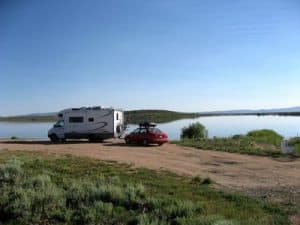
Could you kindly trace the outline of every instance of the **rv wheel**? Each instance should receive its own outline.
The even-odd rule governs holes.
[[[91,134],[88,138],[89,142],[95,142],[96,138],[92,135]]]
[[[58,137],[54,134],[53,133],[50,137],[50,140],[53,142],[57,142],[58,141]]]

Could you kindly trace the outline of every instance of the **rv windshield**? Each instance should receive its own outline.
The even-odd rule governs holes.
[[[54,126],[55,127],[63,127],[64,125],[64,121],[63,120],[59,120]]]

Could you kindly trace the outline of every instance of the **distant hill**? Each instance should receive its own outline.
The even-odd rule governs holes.
[[[159,123],[164,123],[169,122],[180,119],[189,118],[194,118],[202,116],[210,116],[233,115],[283,115],[300,116],[300,106],[295,107],[286,108],[270,109],[265,109],[251,110],[247,109],[235,110],[215,111],[205,112],[192,113],[184,112],[180,112],[165,110],[137,110],[125,111],[125,119],[126,123],[130,123],[135,124],[140,123],[145,121],[149,121]],[[56,121],[56,112],[52,112],[48,113],[36,113],[25,115],[4,117],[0,117],[0,121],[17,122],[15,121],[24,122],[52,122]]]
[[[249,114],[277,114],[281,115],[288,114],[300,114],[300,106],[296,106],[298,107],[283,108],[267,109],[262,109],[252,110],[248,109],[232,110],[218,111],[202,112],[198,113],[201,115],[205,114],[214,115],[218,115],[223,114],[221,115],[227,114],[231,115],[238,114],[236,115]]]
[[[126,123],[138,124],[143,122],[148,121],[159,123],[163,123],[186,118],[195,118],[199,116],[199,114],[197,113],[187,113],[179,112],[164,110],[134,110],[130,111],[126,111],[124,112],[125,118]],[[53,112],[51,113],[36,113],[25,115],[5,117],[0,117],[0,121],[17,122],[53,122],[57,120],[56,115],[57,113]]]
[[[56,116],[57,112],[49,112],[47,113],[34,113],[26,115],[23,116]]]
[[[135,124],[141,123],[145,121],[149,121],[159,123],[164,123],[169,122],[180,119],[189,118],[194,118],[199,117],[199,113],[193,113],[179,112],[164,110],[134,110],[130,111],[125,111],[125,119],[126,123],[130,123]]]

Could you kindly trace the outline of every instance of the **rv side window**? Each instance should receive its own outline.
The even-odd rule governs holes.
[[[83,121],[83,117],[69,117],[69,123],[82,123]]]
[[[89,123],[90,122],[94,122],[94,118],[88,118]]]
[[[119,114],[117,112],[116,116],[116,120],[119,120]]]

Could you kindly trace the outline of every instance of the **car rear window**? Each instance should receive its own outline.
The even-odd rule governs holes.
[[[149,128],[149,130],[151,133],[155,133],[159,134],[163,132],[159,129],[157,128]]]

